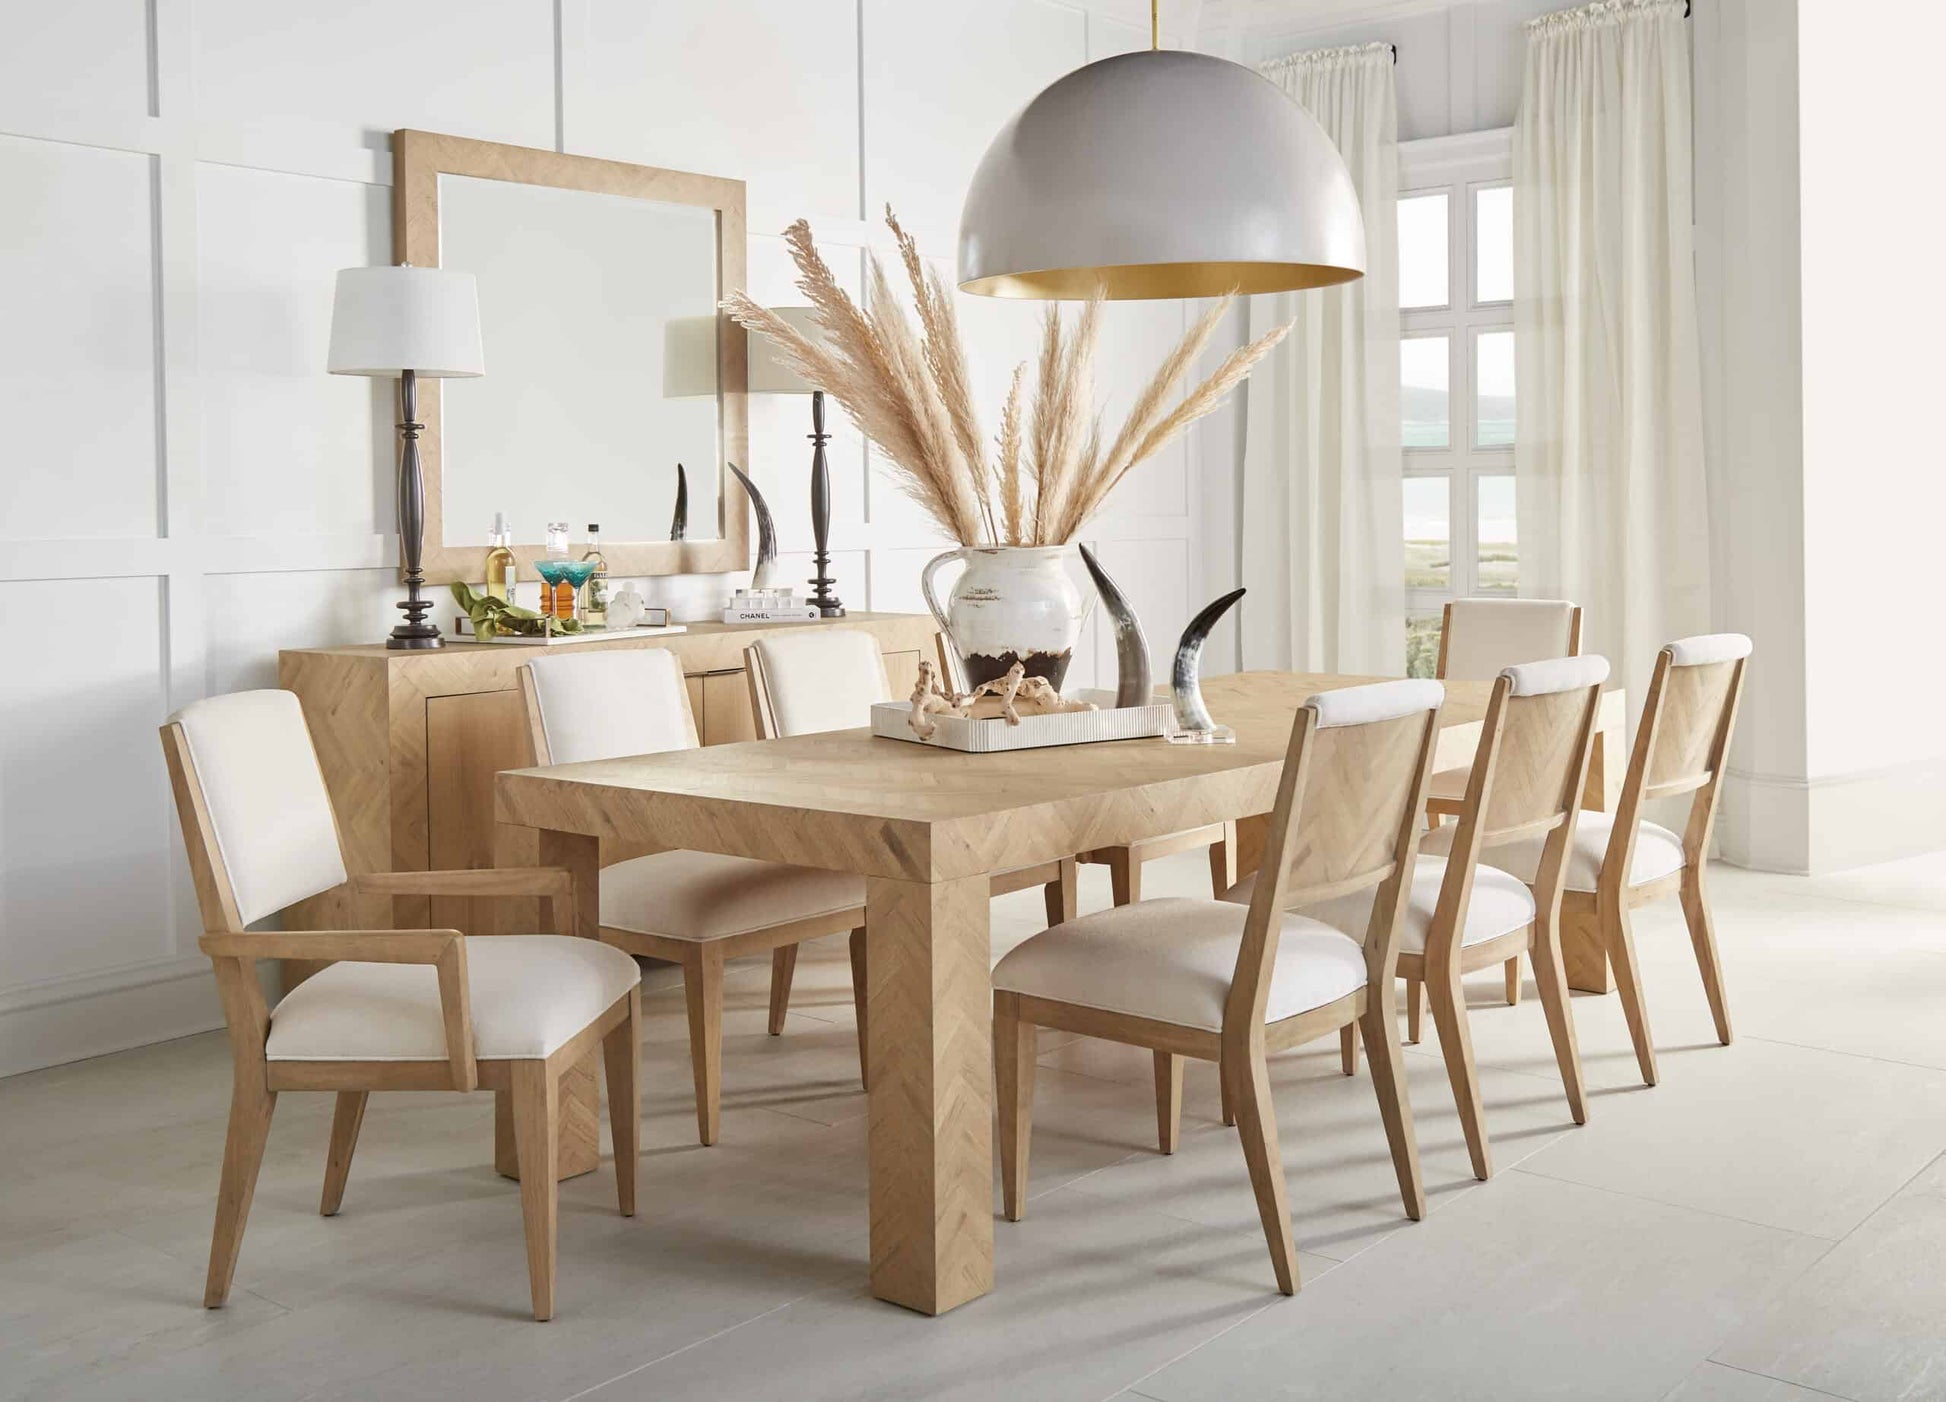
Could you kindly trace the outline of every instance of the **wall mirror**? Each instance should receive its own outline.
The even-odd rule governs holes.
[[[745,498],[724,463],[746,458],[746,337],[715,305],[745,281],[744,185],[738,181],[408,130],[394,133],[394,232],[397,257],[416,266],[450,266],[476,275],[487,369],[481,379],[420,382],[421,449],[427,486],[425,572],[430,583],[477,579],[495,515],[505,513],[525,579],[543,549],[547,522],[566,521],[578,554],[590,522],[601,525],[603,550],[615,576],[739,570],[749,566]],[[682,539],[672,539],[679,494],[688,508]],[[715,361],[715,377],[692,373],[697,357]]]

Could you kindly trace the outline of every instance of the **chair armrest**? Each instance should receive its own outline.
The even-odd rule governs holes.
[[[202,951],[214,958],[317,960],[425,965],[435,967],[449,1062],[456,1090],[471,1091],[478,1085],[464,935],[455,930],[363,931],[207,933],[198,941]]]
[[[362,894],[479,897],[512,897],[537,896],[549,901],[549,924],[556,934],[574,934],[576,888],[573,873],[564,867],[513,867],[420,871],[373,872],[354,875],[350,880],[351,889]]]

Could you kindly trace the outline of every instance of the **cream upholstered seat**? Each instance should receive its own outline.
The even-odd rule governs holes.
[[[1527,884],[1505,871],[1477,864],[1461,938],[1463,946],[1482,943],[1531,924],[1535,917],[1535,902]],[[1431,833],[1422,843],[1399,933],[1401,954],[1423,954],[1439,898],[1447,873],[1446,861],[1423,853],[1431,846]],[[1369,925],[1375,893],[1368,889],[1305,908],[1298,913],[1360,939]],[[1225,894],[1224,901],[1247,906],[1257,879],[1254,873]]]
[[[1603,811],[1585,811],[1579,816],[1565,871],[1564,890],[1591,893],[1597,890],[1600,871],[1613,834],[1615,814]],[[1628,885],[1641,885],[1680,871],[1685,863],[1681,837],[1667,828],[1643,819],[1638,824],[1629,868]],[[1527,838],[1485,849],[1494,866],[1529,884],[1536,880],[1545,843],[1541,838]],[[1452,836],[1450,825],[1431,831],[1421,844],[1425,853],[1442,853],[1450,849]]]
[[[855,966],[862,957],[865,881],[858,876],[716,853],[674,850],[628,858],[605,867],[600,875],[599,926],[603,939],[626,952],[678,962],[684,969],[699,1135],[704,1144],[714,1143],[720,1131],[721,982],[727,958],[768,952],[788,965],[802,940],[850,931]],[[520,669],[536,763],[572,763],[695,748],[698,737],[679,661],[667,649],[649,648],[539,657]],[[770,1031],[781,1034],[790,979],[774,962]],[[854,989],[862,1020],[863,982]],[[868,643],[877,658],[877,640],[859,633]],[[861,1080],[866,1065],[860,1040]]]
[[[594,941],[547,935],[506,935],[474,940],[468,948],[468,981],[476,1057],[483,1059],[544,1059],[554,1053],[639,983],[639,968],[626,953]],[[265,1050],[268,1061],[391,1061],[442,1060],[448,1055],[436,971],[429,966],[342,961],[322,969],[289,992],[273,1011]]]
[[[1110,908],[1057,926],[1019,945],[998,963],[992,974],[994,989],[1219,1032],[1241,945],[1247,911],[1244,906],[1190,898],[1167,898]],[[1276,1022],[1341,999],[1366,985],[1365,955],[1357,941],[1319,921],[1285,914],[1264,1017]]]
[[[195,702],[162,726],[162,739],[206,933],[200,943],[214,964],[237,1063],[204,1303],[215,1308],[227,1299],[276,1101],[284,1091],[331,1091],[337,1094],[320,1211],[339,1211],[370,1091],[492,1088],[506,1096],[525,1221],[533,1312],[538,1320],[553,1315],[561,1078],[598,1053],[606,1066],[620,1208],[632,1216],[639,1154],[639,969],[628,955],[588,939],[544,934],[468,937],[455,930],[255,932],[245,928],[284,907],[341,886],[366,895],[542,896],[555,920],[571,928],[575,880],[563,869],[349,873],[325,782],[296,695],[258,690]],[[262,958],[329,962],[268,1010],[254,965]]]

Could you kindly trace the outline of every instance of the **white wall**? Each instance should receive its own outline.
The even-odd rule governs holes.
[[[153,728],[171,709],[210,692],[273,683],[277,648],[378,639],[393,623],[392,410],[385,385],[323,374],[332,275],[340,267],[390,261],[388,133],[401,125],[739,177],[749,182],[751,291],[765,300],[796,300],[778,230],[807,214],[836,263],[859,276],[880,206],[893,202],[930,255],[950,261],[963,184],[991,132],[1041,85],[1091,58],[1146,41],[1146,28],[1122,0],[468,0],[349,0],[296,6],[244,0],[4,0],[0,14],[0,482],[0,600],[17,623],[0,727],[0,1074],[219,1024]],[[1139,469],[1094,532],[1164,652],[1204,593],[1195,441]],[[834,549],[841,593],[855,608],[918,609],[917,567],[939,547],[869,467],[857,436],[840,433]],[[809,573],[802,404],[754,405],[751,464],[775,507],[787,557]],[[1111,409],[1183,328],[1182,306],[1116,308],[1100,369]],[[990,404],[1034,339],[1034,307],[978,303],[963,312]],[[1107,645],[1094,630],[1082,680]]]

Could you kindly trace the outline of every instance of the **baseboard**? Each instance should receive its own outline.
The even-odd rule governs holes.
[[[1716,830],[1718,855],[1736,865],[1795,874],[1823,874],[1946,849],[1946,755],[1891,768],[1809,779],[1733,772],[1727,775]]]
[[[1801,874],[1809,872],[1809,786],[1806,780],[1731,771],[1726,775],[1715,827],[1716,856],[1737,866],[1766,871]]]
[[[164,959],[102,973],[55,979],[0,991],[0,1076],[8,1076],[219,1028],[224,1021],[209,960],[201,954]]]

